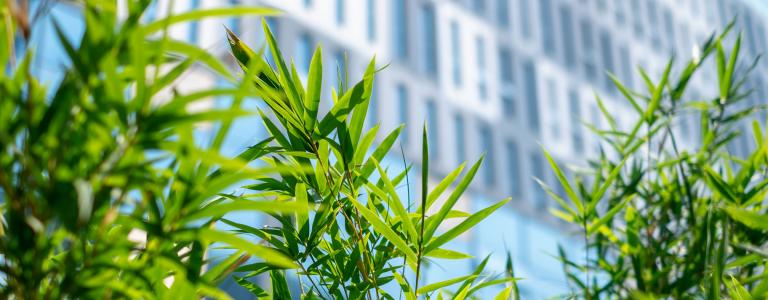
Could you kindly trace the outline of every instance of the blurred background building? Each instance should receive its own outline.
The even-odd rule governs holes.
[[[625,131],[634,119],[631,106],[624,100],[605,72],[611,73],[631,89],[643,90],[644,84],[636,69],[639,65],[657,80],[669,58],[674,56],[677,73],[706,38],[738,15],[737,31],[743,31],[746,57],[754,57],[766,49],[766,19],[768,7],[762,0],[176,0],[171,7],[177,13],[204,8],[242,5],[275,7],[285,12],[280,16],[267,19],[286,57],[292,58],[300,72],[307,73],[312,52],[319,43],[323,48],[325,97],[320,112],[330,109],[330,88],[338,86],[337,71],[348,71],[350,80],[359,79],[370,59],[375,55],[379,67],[390,65],[376,76],[369,126],[380,123],[380,136],[405,123],[401,139],[402,150],[391,154],[388,163],[395,170],[404,166],[403,158],[420,171],[422,123],[428,124],[431,150],[430,173],[435,183],[462,162],[486,154],[485,163],[459,207],[471,212],[510,195],[514,200],[450,248],[475,255],[475,263],[461,264],[440,261],[430,266],[425,276],[430,282],[469,272],[485,256],[491,253],[490,270],[503,272],[506,250],[513,254],[517,276],[526,278],[521,284],[522,299],[539,299],[567,292],[560,262],[555,258],[559,244],[576,257],[581,241],[571,238],[570,226],[550,215],[549,209],[556,206],[532,178],[559,187],[538,145],[546,147],[560,163],[576,170],[599,153],[600,143],[583,123],[602,129],[608,128],[595,100],[595,93],[601,96],[608,111]],[[172,27],[171,36],[203,47],[230,60],[222,24],[228,26],[255,49],[264,44],[260,17],[252,17],[213,19]],[[61,49],[44,46],[57,43],[49,18],[35,26],[38,48],[44,48],[39,70],[54,80],[60,76]],[[226,150],[235,153],[266,136],[259,120],[245,120],[235,125]],[[65,25],[70,40],[78,40],[83,28],[76,4],[52,4],[51,17]],[[709,70],[694,78],[686,98],[693,101],[715,93],[716,75]],[[674,127],[688,147],[699,142],[697,115],[692,113],[678,119]],[[760,63],[747,85],[755,90],[748,101],[764,103],[768,65]],[[183,78],[180,90],[225,83],[204,69]],[[152,4],[144,20],[148,22],[168,14],[170,1],[163,0]],[[731,143],[731,151],[738,154],[750,146],[747,135]],[[239,298],[248,298],[246,291],[231,282],[226,288]],[[418,183],[401,187],[404,194],[418,195]],[[265,221],[244,213],[238,217],[258,225]],[[411,184],[420,176],[412,171]],[[227,102],[220,98],[211,105]]]

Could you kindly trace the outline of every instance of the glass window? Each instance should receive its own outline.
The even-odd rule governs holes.
[[[616,72],[614,62],[612,41],[610,33],[607,31],[603,31],[600,36],[601,48],[601,54],[602,58],[603,66],[606,71],[616,75]],[[603,76],[604,80],[604,85],[607,90],[612,92],[615,91],[613,83],[609,76]]]
[[[650,26],[653,26],[658,34],[653,34],[653,29],[650,34],[651,40],[651,44],[659,50],[660,50],[662,46],[661,43],[659,21],[658,13],[655,0],[647,0],[647,15]]]
[[[509,193],[513,196],[521,196],[520,181],[520,173],[519,152],[517,144],[513,140],[509,140],[506,144],[508,177]]]
[[[193,44],[197,44],[198,42],[199,30],[199,21],[193,21],[189,23],[188,39],[189,43]],[[194,11],[200,8],[200,0],[191,0],[190,3],[190,11]]]
[[[344,0],[336,0],[336,21],[337,25],[340,25],[344,23],[345,19],[345,4]]]
[[[598,10],[603,11],[605,11],[607,8],[606,0],[598,0],[596,1]]]
[[[671,54],[674,54],[676,49],[675,29],[673,17],[672,12],[668,9],[664,9],[664,22],[667,40],[667,46]]]
[[[515,108],[514,97],[511,95],[502,95],[501,97],[503,114],[507,117],[510,117],[514,116],[515,112]]]
[[[552,9],[552,4],[551,0],[540,0],[540,19],[542,31],[542,46],[544,53],[551,57],[554,57],[556,52],[555,38],[555,34],[553,24],[554,21]]]
[[[633,74],[632,72],[633,64],[629,50],[628,46],[622,46],[619,53],[620,57],[622,74],[621,76],[622,84],[629,88],[633,87]]]
[[[504,83],[510,83],[514,82],[514,70],[511,51],[505,47],[499,50],[499,59],[500,77]]]
[[[483,37],[477,37],[476,41],[476,45],[478,73],[478,93],[481,100],[486,100],[488,91],[487,90],[486,70],[485,49],[485,43]]]
[[[634,12],[633,16],[634,22],[633,28],[635,36],[639,39],[643,37],[644,33],[644,29],[642,13],[643,11],[640,4],[640,0],[631,0],[631,5],[633,13]]]
[[[296,64],[298,71],[302,73],[306,76],[309,71],[309,67],[312,55],[311,38],[308,34],[304,33],[299,36],[296,51]]]
[[[397,94],[399,113],[399,122],[403,127],[400,137],[403,144],[407,144],[409,139],[408,132],[409,109],[408,107],[409,103],[408,98],[408,93],[407,88],[401,84],[397,86]]]
[[[531,175],[535,178],[542,181],[542,182],[547,183],[546,173],[544,172],[546,163],[544,162],[544,158],[539,150],[534,150],[531,154]],[[533,201],[535,206],[540,209],[545,208],[547,200],[545,192],[539,184],[535,180],[531,180],[531,189]]]
[[[509,15],[509,0],[497,0],[497,8],[496,6],[497,14],[497,23],[499,27],[504,28],[508,28],[510,24]]]
[[[461,86],[462,79],[461,76],[461,46],[459,28],[458,24],[454,19],[451,23],[451,34],[452,56],[452,74],[454,85]]]
[[[421,7],[422,39],[424,44],[423,48],[423,68],[426,73],[433,76],[437,75],[437,54],[436,41],[435,18],[435,13],[434,6],[430,3],[426,3]]]
[[[554,79],[550,78],[546,80],[546,91],[550,109],[547,111],[554,116],[558,116],[559,115],[558,111],[560,106],[558,103],[557,87],[556,83]],[[550,130],[552,135],[555,139],[559,139],[561,135],[561,121],[556,117],[550,120]]]
[[[428,140],[429,146],[430,158],[435,158],[439,157],[439,151],[440,147],[438,143],[439,133],[438,119],[438,115],[437,106],[434,99],[428,99],[426,103],[427,120]]]
[[[590,116],[591,120],[590,121],[592,126],[593,126],[597,129],[602,129],[601,114],[600,114],[598,106],[593,103],[590,107]],[[594,151],[598,153],[600,152],[600,144],[601,138],[597,135],[593,135]]]
[[[566,66],[572,69],[576,66],[577,59],[576,57],[573,24],[573,20],[572,11],[570,5],[565,4],[560,7],[560,19],[562,42],[562,46],[564,54],[564,59]]]
[[[580,105],[579,96],[576,90],[569,90],[569,102],[571,125],[571,130],[573,146],[576,153],[580,154],[584,152],[584,144],[582,132],[581,118],[581,110]]]
[[[367,0],[367,36],[369,41],[375,40],[376,34],[376,27],[375,0]]]
[[[240,30],[240,23],[241,19],[238,17],[231,17],[230,19],[229,17],[228,27],[234,32],[238,34],[241,33]],[[238,0],[229,0],[229,3],[231,7],[236,7],[239,5]]]
[[[534,63],[528,60],[524,65],[523,69],[524,73],[524,79],[525,94],[527,107],[528,123],[530,128],[537,132],[540,128],[539,120],[538,97],[536,71]]]
[[[487,0],[471,0],[471,5],[472,9],[475,13],[479,15],[483,15],[485,12],[486,8],[486,4],[485,1]]]
[[[530,12],[531,14],[531,5],[530,0],[520,0],[520,11],[522,36],[527,39],[532,39],[533,35],[532,28]]]
[[[484,162],[482,165],[484,177],[484,182],[488,185],[493,185],[495,182],[495,166],[493,146],[493,137],[491,129],[489,125],[483,124],[480,129],[481,148],[486,154]]]
[[[624,0],[620,1],[614,1],[612,2],[614,6],[615,15],[616,23],[620,25],[624,25],[626,16],[625,13],[625,4],[626,4]]]
[[[466,154],[465,135],[465,131],[464,120],[462,116],[457,113],[454,118],[455,129],[456,147],[456,151],[457,165],[459,165],[465,161],[466,161]]]
[[[597,79],[597,68],[594,61],[594,49],[595,47],[591,21],[588,19],[582,19],[579,24],[581,36],[583,61],[583,66],[586,77],[594,81]]]
[[[408,28],[406,12],[406,0],[393,0],[393,20],[395,28],[393,29],[394,37],[393,35],[394,56],[396,59],[405,60],[408,54],[408,47],[407,28]]]

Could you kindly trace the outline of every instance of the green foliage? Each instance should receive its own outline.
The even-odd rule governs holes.
[[[768,131],[753,120],[754,150],[745,157],[734,157],[724,146],[741,133],[736,128],[748,121],[747,117],[763,107],[751,106],[743,101],[749,93],[742,88],[752,66],[739,62],[740,35],[729,52],[723,47],[730,25],[722,35],[712,37],[702,46],[701,55],[687,63],[680,72],[672,72],[673,61],[669,62],[659,81],[654,82],[640,69],[647,86],[647,92],[630,91],[615,79],[615,84],[636,111],[636,120],[629,131],[621,131],[598,97],[598,103],[611,128],[603,131],[593,128],[608,147],[586,172],[579,173],[575,178],[566,178],[558,165],[547,155],[568,199],[549,193],[561,206],[552,213],[579,227],[585,242],[585,259],[569,258],[562,248],[559,255],[574,295],[586,299],[650,299],[663,298],[686,299],[762,299],[768,296],[768,252],[764,248],[768,243],[768,221],[765,202],[768,184],[765,174],[768,169]],[[692,77],[710,57],[714,57],[718,82],[716,95],[703,99],[687,99],[685,92]],[[700,144],[686,149],[679,144],[673,126],[678,118],[691,114],[700,114]]]
[[[119,15],[115,1],[84,2],[82,11],[86,29],[79,41],[69,41],[58,24],[55,29],[68,60],[61,82],[45,87],[32,71],[33,48],[16,60],[13,43],[1,43],[0,56],[4,68],[0,83],[0,298],[30,299],[45,298],[230,298],[217,287],[228,277],[258,297],[325,299],[415,298],[449,293],[463,299],[488,286],[515,283],[511,271],[501,277],[483,273],[486,260],[473,274],[442,283],[419,283],[419,271],[437,259],[469,259],[468,255],[442,247],[502,206],[507,199],[472,215],[452,209],[478,170],[480,159],[436,209],[429,210],[460,175],[463,165],[429,192],[427,188],[428,148],[425,129],[420,206],[411,210],[409,194],[404,197],[400,188],[410,169],[392,175],[381,163],[399,136],[399,127],[374,146],[379,127],[363,129],[376,70],[372,60],[362,80],[351,88],[334,93],[334,107],[324,116],[318,115],[322,82],[322,55],[318,47],[304,85],[294,66],[286,64],[271,33],[265,28],[276,69],[229,32],[233,55],[244,72],[240,77],[230,73],[225,63],[197,46],[169,38],[167,26],[206,18],[245,14],[274,14],[267,8],[210,9],[169,16],[147,24],[140,21],[150,1],[128,1]],[[219,152],[234,119],[259,115],[271,136],[232,158]],[[203,87],[190,93],[175,89],[192,68],[204,69],[235,82],[234,88]],[[0,0],[0,40],[13,42],[20,13]],[[228,218],[235,211],[257,212],[273,220],[276,226],[255,228]],[[187,107],[214,97],[233,97],[231,107],[194,111]],[[248,111],[240,108],[247,97],[258,98],[270,111]],[[449,217],[465,219],[445,233],[439,230]],[[226,257],[208,257],[212,248],[230,249]],[[504,299],[518,289],[512,285],[498,296]],[[249,194],[231,194],[234,186],[242,186]],[[208,128],[212,138],[201,138],[201,126]],[[252,278],[262,274],[270,280],[254,283]],[[222,230],[220,224],[231,226],[232,230]]]
[[[260,55],[246,46],[234,33],[227,31],[233,55],[245,72],[244,80],[253,84],[255,94],[263,99],[272,113],[259,112],[275,142],[272,148],[271,162],[277,167],[312,169],[307,173],[282,174],[277,178],[265,178],[247,188],[305,202],[313,212],[307,215],[270,213],[278,225],[264,228],[254,228],[227,220],[243,234],[261,238],[274,250],[292,259],[300,268],[294,273],[256,263],[242,266],[238,271],[247,272],[243,279],[269,273],[273,288],[263,287],[268,293],[279,298],[288,297],[287,290],[281,289],[293,274],[299,283],[302,298],[339,299],[383,299],[431,297],[454,285],[462,284],[455,292],[456,298],[470,297],[481,288],[513,282],[514,277],[483,274],[484,262],[473,274],[427,285],[419,281],[423,265],[435,259],[468,259],[468,255],[441,247],[474,226],[509,200],[505,200],[473,214],[452,210],[480,167],[481,158],[456,186],[443,204],[431,215],[430,208],[446,189],[451,186],[463,169],[463,164],[430,192],[427,185],[429,154],[425,127],[423,138],[421,192],[420,205],[413,211],[403,203],[412,203],[409,194],[397,190],[407,178],[410,167],[397,174],[390,174],[380,163],[390,151],[400,132],[399,128],[390,133],[371,151],[379,126],[363,129],[376,71],[375,59],[370,62],[361,80],[347,90],[333,91],[333,106],[325,116],[317,116],[322,84],[322,54],[319,47],[313,55],[305,85],[295,71],[295,66],[286,64],[268,27],[263,25],[275,64],[274,68]],[[457,216],[465,219],[458,225],[442,233],[437,230],[448,218]],[[251,289],[253,285],[247,281],[238,281],[256,294],[262,293],[262,289]]]

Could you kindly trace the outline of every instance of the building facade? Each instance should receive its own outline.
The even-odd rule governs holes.
[[[491,270],[503,270],[505,250],[511,251],[519,277],[527,278],[520,283],[523,299],[536,299],[566,293],[567,287],[556,255],[558,244],[577,254],[581,242],[570,237],[569,227],[547,211],[555,205],[532,178],[558,186],[540,148],[545,146],[561,164],[577,168],[599,153],[600,143],[583,123],[593,124],[597,128],[607,128],[594,97],[598,93],[621,128],[627,129],[634,117],[631,106],[622,97],[605,72],[611,73],[631,89],[645,89],[636,67],[642,67],[657,80],[669,58],[674,55],[677,73],[708,36],[721,29],[736,15],[740,16],[736,29],[743,32],[745,57],[755,57],[766,48],[766,4],[749,0],[177,0],[173,6],[176,12],[212,7],[238,5],[272,6],[285,13],[267,20],[286,56],[292,58],[300,72],[307,72],[315,45],[323,45],[325,98],[320,111],[330,109],[330,88],[338,85],[338,70],[349,72],[349,79],[360,78],[370,59],[375,55],[378,66],[390,65],[376,76],[369,125],[380,123],[380,133],[386,133],[405,123],[401,139],[402,153],[393,153],[388,164],[402,166],[401,155],[418,167],[421,157],[420,129],[428,123],[431,153],[430,172],[435,182],[466,160],[472,161],[485,153],[485,162],[467,196],[459,204],[463,210],[476,210],[506,196],[514,197],[507,208],[498,211],[473,232],[462,237],[452,248],[472,254],[479,260],[491,253]],[[255,49],[265,42],[259,16],[224,19],[213,19],[172,27],[171,36],[197,44],[226,58],[229,53],[221,23],[227,25]],[[235,136],[228,143],[227,150],[236,153],[265,134],[264,130],[252,130],[253,124],[239,123],[232,129]],[[694,79],[687,98],[694,99],[715,93],[714,65]],[[430,266],[425,276],[430,280],[446,279],[471,270],[472,264],[440,263]],[[759,64],[748,84],[754,90],[749,103],[765,103],[768,64]],[[676,120],[675,128],[689,147],[699,142],[696,116],[688,114]],[[189,90],[202,84],[222,84],[206,71],[191,75]],[[168,1],[153,3],[146,20],[168,14]],[[730,145],[732,153],[744,153],[750,142],[746,136]],[[411,189],[411,195],[418,195],[417,187]],[[228,289],[240,293],[234,285]]]

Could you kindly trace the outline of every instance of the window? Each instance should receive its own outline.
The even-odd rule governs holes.
[[[620,58],[621,64],[622,80],[624,85],[629,88],[633,87],[633,83],[632,68],[633,65],[630,54],[628,46],[622,46],[619,51]]]
[[[664,21],[665,29],[667,40],[667,46],[671,54],[675,53],[676,44],[675,35],[675,29],[673,17],[672,12],[668,9],[664,9]]]
[[[509,185],[509,193],[513,196],[521,196],[520,182],[520,173],[519,152],[517,144],[514,141],[510,140],[506,143],[507,164]]]
[[[597,0],[596,3],[597,3],[597,7],[599,11],[605,11],[607,7],[606,0]]]
[[[409,139],[408,132],[408,127],[409,111],[408,107],[409,103],[408,98],[408,91],[404,85],[401,84],[397,86],[397,94],[399,113],[399,122],[403,127],[401,134],[401,141],[403,144],[407,144]]]
[[[614,62],[612,43],[611,36],[608,31],[603,31],[600,36],[601,48],[601,53],[603,65],[604,69],[608,72],[615,74],[616,72]],[[604,85],[607,90],[612,92],[615,91],[612,81],[609,76],[603,76],[604,80]]]
[[[539,120],[538,99],[536,72],[534,63],[528,60],[524,65],[523,72],[524,70],[524,81],[525,93],[527,108],[528,121],[529,127],[535,131],[538,131],[540,127]]]
[[[190,44],[197,44],[198,42],[199,30],[199,21],[193,21],[189,23],[188,40]],[[190,3],[190,11],[194,11],[200,8],[200,0],[191,0]]]
[[[336,21],[337,25],[340,25],[344,23],[345,19],[345,4],[344,0],[336,0]]]
[[[512,83],[514,80],[514,69],[512,59],[512,54],[508,48],[501,48],[499,51],[499,59],[500,77],[504,83]]]
[[[239,34],[240,32],[240,20],[242,20],[238,17],[231,17],[230,19],[229,17],[228,27],[234,32]],[[231,7],[236,7],[239,5],[238,0],[229,0],[229,3]]]
[[[376,9],[375,4],[375,0],[367,0],[367,37],[369,41],[374,41],[376,37],[376,16],[375,11]]]
[[[594,104],[593,104],[591,105],[590,106],[590,119],[591,125],[598,129],[602,129],[601,117],[598,106]],[[594,150],[595,152],[599,153],[600,151],[600,139],[601,138],[596,135],[591,135],[593,136]]]
[[[540,0],[540,19],[542,31],[542,46],[544,53],[551,57],[554,57],[556,52],[555,38],[555,34],[554,30],[553,25],[554,20],[552,10],[552,0]]]
[[[497,25],[501,28],[509,28],[510,23],[509,16],[509,0],[497,0],[497,8],[496,6],[497,14]]]
[[[532,39],[533,35],[531,24],[531,15],[530,17],[531,9],[531,5],[530,0],[520,0],[520,8],[521,24],[522,36],[527,39]]]
[[[394,35],[393,38],[394,54],[394,58],[401,60],[406,59],[408,54],[408,47],[407,28],[408,28],[406,12],[406,0],[393,0],[394,7],[393,8],[394,25],[395,27],[393,31]]]
[[[651,42],[653,46],[659,50],[661,49],[661,44],[659,23],[658,19],[659,19],[655,0],[647,0],[647,15],[650,26],[654,27],[650,32]]]
[[[546,91],[549,104],[549,108],[548,112],[553,116],[558,116],[559,115],[558,111],[560,106],[557,102],[558,102],[557,87],[555,80],[550,78],[546,80]],[[561,135],[561,120],[555,117],[550,120],[550,130],[552,135],[555,139],[559,139]]]
[[[438,151],[440,148],[438,142],[439,136],[438,117],[438,113],[436,104],[434,99],[428,99],[426,103],[426,112],[427,118],[426,122],[427,124],[429,149],[430,153],[430,158],[438,158],[440,153]]]
[[[626,4],[624,0],[620,1],[613,1],[616,23],[623,26],[625,23],[625,17],[626,19],[625,10],[625,6]]]
[[[437,58],[436,41],[435,18],[435,13],[434,6],[430,3],[425,3],[421,8],[422,35],[422,39],[424,44],[423,48],[423,56],[421,60],[423,63],[423,68],[426,74],[433,76],[437,76]]]
[[[462,116],[458,112],[455,116],[454,124],[455,124],[456,151],[457,165],[462,164],[466,159],[465,131],[464,120]]]
[[[535,178],[544,182],[548,182],[546,178],[545,179],[546,173],[544,172],[545,164],[544,159],[540,151],[534,150],[531,154],[531,175]],[[547,200],[545,193],[541,186],[534,180],[531,180],[531,188],[532,196],[535,206],[540,209],[545,208]]]
[[[483,37],[477,37],[476,42],[476,48],[478,72],[478,93],[481,100],[486,100],[488,92],[487,89],[486,71],[485,48],[485,43]]]
[[[594,38],[592,29],[592,25],[589,19],[582,19],[579,25],[580,29],[582,46],[582,51],[583,59],[582,57],[584,71],[586,77],[594,81],[597,79],[597,68],[594,61],[594,51],[595,46],[594,43]]]
[[[573,25],[574,27],[571,7],[565,4],[560,7],[560,19],[562,42],[562,47],[564,54],[563,58],[566,66],[572,69],[576,66],[577,58],[576,59]]]
[[[306,76],[309,71],[309,67],[312,55],[311,39],[309,35],[305,33],[302,33],[299,38],[296,50],[296,64],[298,71],[303,73],[302,75]]]
[[[581,128],[582,130],[581,121],[581,111],[579,97],[577,91],[573,89],[569,91],[569,102],[571,125],[571,132],[573,145],[575,153],[582,154],[584,151],[584,143]]]
[[[451,29],[451,35],[452,57],[452,73],[453,81],[455,86],[461,86],[462,79],[461,78],[461,51],[459,27],[457,21],[453,20],[450,25]]]
[[[493,137],[491,129],[489,125],[485,124],[481,126],[480,130],[481,148],[486,152],[485,160],[482,166],[483,170],[484,178],[486,185],[493,185],[495,182],[495,167],[493,145]]]
[[[639,39],[643,38],[644,33],[644,29],[642,13],[642,9],[640,3],[641,0],[631,0],[631,6],[634,13],[634,23],[633,28],[635,36]]]
[[[487,0],[471,0],[472,5],[472,9],[475,13],[479,15],[483,15],[484,14],[486,9],[485,5],[485,1]]]
[[[514,116],[515,112],[514,96],[510,95],[502,95],[501,97],[503,114],[508,117]]]
[[[681,23],[679,30],[679,49],[683,55],[690,55],[692,48],[692,44],[695,43],[692,36],[686,23]]]

